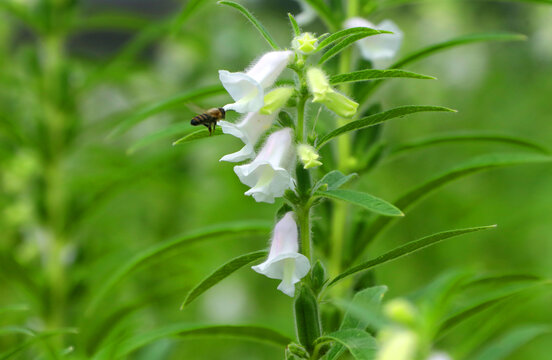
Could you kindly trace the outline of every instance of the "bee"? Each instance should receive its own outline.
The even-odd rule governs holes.
[[[222,108],[211,108],[203,113],[194,117],[191,121],[191,125],[195,126],[202,125],[207,126],[210,136],[215,131],[217,122],[218,121],[225,118],[225,110]]]

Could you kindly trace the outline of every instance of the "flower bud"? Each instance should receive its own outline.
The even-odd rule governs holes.
[[[386,316],[392,320],[405,325],[412,325],[415,321],[417,313],[413,305],[405,299],[398,298],[390,301],[385,304],[383,310]]]
[[[317,68],[311,68],[307,70],[307,81],[310,92],[314,95],[313,102],[321,103],[338,115],[345,118],[352,117],[356,112],[358,108],[358,103],[339,93],[332,88],[327,77],[323,71]]]
[[[300,161],[304,164],[304,169],[308,169],[316,167],[323,164],[318,160],[320,156],[313,147],[307,144],[300,144],[297,149],[297,151]]]
[[[297,36],[293,39],[292,44],[293,49],[302,54],[306,55],[311,53],[315,51],[318,45],[318,39],[312,35],[312,33],[307,32]]]
[[[264,96],[264,107],[259,110],[260,114],[266,115],[270,115],[280,110],[287,102],[292,95],[295,90],[291,87],[281,87],[273,90]]]

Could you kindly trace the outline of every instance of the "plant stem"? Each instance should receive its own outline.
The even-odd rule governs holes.
[[[297,105],[297,141],[302,143],[306,143],[307,139],[306,138],[307,134],[306,127],[306,123],[304,120],[305,107],[307,99],[307,96],[303,95],[301,95]]]
[[[297,211],[297,215],[299,224],[300,235],[301,253],[307,257],[312,264],[313,261],[311,247],[312,249],[312,244],[310,224],[310,206],[306,205],[302,205]]]

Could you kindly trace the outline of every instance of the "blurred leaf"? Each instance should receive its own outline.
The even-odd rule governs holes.
[[[0,307],[0,314],[5,313],[16,312],[20,312],[29,311],[30,309],[30,307],[28,305],[24,304],[16,304],[12,305],[4,306]]]
[[[416,240],[410,242],[394,249],[376,258],[353,267],[339,275],[329,282],[328,286],[332,285],[346,277],[361,271],[367,270],[396,259],[407,255],[438,243],[444,240],[468,233],[484,230],[492,229],[496,227],[496,225],[490,225],[488,226],[483,226],[442,232],[435,234]]]
[[[386,286],[376,286],[359,291],[354,296],[351,302],[347,306],[347,310],[340,326],[340,330],[349,329],[358,329],[363,330],[372,325],[373,318],[370,315],[379,308],[384,295],[388,289]],[[345,349],[343,345],[339,344],[334,344],[330,349],[326,355],[327,360],[333,360],[338,359]]]
[[[118,358],[124,357],[135,351],[161,339],[179,337],[216,337],[240,339],[255,341],[275,345],[280,347],[284,347],[292,340],[288,337],[274,330],[267,328],[258,326],[236,325],[205,326],[201,326],[186,324],[173,324],[163,328],[136,335],[116,344],[113,349],[107,348],[101,351],[97,355],[93,357],[94,360]],[[111,355],[110,351],[115,351]]]
[[[136,14],[123,12],[104,12],[106,13],[92,14],[87,14],[78,18],[76,18],[72,25],[72,30],[77,31],[109,30],[130,30],[132,31],[141,30],[150,25],[153,19]]]
[[[470,356],[470,360],[501,360],[506,358],[519,348],[530,342],[532,340],[541,335],[552,332],[550,325],[530,325],[514,329],[499,339],[489,344],[477,354],[474,356]]]
[[[372,80],[387,78],[401,78],[424,79],[437,79],[433,77],[416,73],[408,71],[390,69],[384,70],[372,69],[364,70],[341,74],[330,77],[330,83],[333,85],[344,83],[353,82]]]
[[[45,331],[39,333],[29,330],[32,334],[32,338],[0,354],[0,360],[4,360],[8,359],[40,341],[51,337],[63,335],[68,334],[76,334],[77,330],[73,328],[63,328],[61,329]]]
[[[465,288],[471,288],[480,286],[497,285],[503,285],[508,283],[523,282],[529,282],[540,281],[544,278],[531,274],[515,273],[513,274],[507,274],[487,276],[480,276],[465,284],[464,285]]]
[[[403,5],[417,3],[424,3],[436,1],[440,0],[384,0],[380,1],[381,8],[386,8]],[[488,2],[494,2],[492,1],[501,2],[514,2],[527,3],[548,4],[552,4],[552,0],[477,0],[475,1]],[[464,0],[455,0],[458,1],[466,1]]]
[[[413,189],[399,198],[394,204],[405,212],[418,201],[432,192],[453,181],[460,178],[480,171],[507,166],[534,163],[542,163],[552,161],[552,157],[532,154],[497,154],[489,154],[476,157],[437,176]],[[389,218],[384,218],[380,217],[370,224],[361,237],[370,240],[366,241],[357,241],[355,249],[351,252],[352,260],[360,256],[368,244],[375,239],[376,235],[380,233],[390,222]]]
[[[299,36],[301,34],[301,30],[296,20],[291,13],[288,13],[288,15],[292,28],[294,32],[295,36]]]
[[[372,336],[363,330],[357,329],[344,329],[320,337],[316,342],[317,346],[321,344],[334,341],[339,343],[347,348],[354,359],[361,360],[372,360],[376,358],[377,342]]]
[[[456,111],[448,108],[437,106],[420,106],[412,105],[410,106],[401,106],[389,110],[365,117],[355,121],[352,121],[345,125],[334,130],[320,138],[317,143],[317,148],[319,149],[324,146],[327,142],[336,137],[345,133],[356,130],[379,124],[391,119],[419,112],[456,112]]]
[[[486,310],[503,301],[530,289],[534,289],[540,285],[550,285],[545,281],[535,281],[524,285],[512,287],[506,287],[492,293],[486,292],[483,297],[474,299],[471,304],[456,312],[441,323],[438,333],[441,335],[460,323]]]
[[[327,190],[335,190],[351,180],[358,175],[354,173],[353,174],[345,175],[338,170],[333,170],[326,174],[319,180],[315,186],[315,191],[325,184],[327,185]]]
[[[123,134],[136,125],[141,122],[152,116],[160,113],[183,105],[187,102],[194,101],[203,98],[223,94],[225,91],[223,87],[219,85],[213,85],[177,95],[167,99],[143,106],[121,119],[115,129],[110,133],[109,137],[117,136]]]
[[[220,267],[194,287],[187,295],[181,307],[181,310],[203,293],[236,271],[258,259],[266,256],[268,252],[264,250],[257,251],[242,255],[231,260]]]
[[[319,16],[324,22],[330,31],[333,31],[340,26],[339,21],[335,19],[334,14],[327,5],[324,0],[304,0],[308,5],[317,12]]]
[[[188,0],[176,19],[175,20],[173,26],[173,31],[178,31],[184,24],[191,15],[201,7],[206,0]]]
[[[184,136],[177,140],[172,143],[173,146],[178,145],[179,145],[197,140],[206,138],[210,138],[216,136],[222,135],[224,134],[219,126],[210,134],[209,132],[206,128],[192,132],[191,133]]]
[[[266,234],[272,229],[272,223],[259,221],[246,221],[215,225],[200,229],[190,234],[178,237],[155,245],[136,254],[125,263],[112,273],[111,277],[105,281],[101,288],[95,293],[90,302],[87,312],[89,314],[95,311],[100,302],[113,287],[126,276],[140,266],[173,249],[207,239],[211,238],[237,234],[241,236],[248,234]]]
[[[370,30],[351,35],[345,38],[332,47],[323,54],[318,63],[319,65],[323,64],[357,41],[367,37],[376,35],[381,34],[391,33],[392,32],[381,30],[374,30],[370,29]]]
[[[333,43],[354,34],[356,35],[361,34],[366,34],[366,36],[380,34],[381,32],[375,29],[368,28],[364,27],[355,27],[338,31],[328,36],[321,41],[320,42],[316,50],[317,52],[322,50]]]
[[[178,122],[167,127],[159,131],[150,134],[144,137],[133,143],[131,147],[128,148],[127,153],[131,154],[158,141],[176,136],[185,133],[189,132],[194,128],[187,122]],[[167,144],[171,144],[168,141]]]
[[[398,208],[382,199],[376,197],[367,193],[350,190],[338,189],[334,190],[322,191],[317,191],[314,195],[348,202],[352,204],[360,206],[370,211],[386,216],[405,216]]]
[[[280,48],[272,37],[268,32],[264,26],[249,12],[246,8],[239,4],[231,1],[218,1],[218,4],[222,5],[226,5],[232,7],[236,9],[244,15],[255,27],[274,50],[279,50]]]
[[[35,332],[25,327],[17,326],[2,326],[4,327],[0,327],[0,336],[7,335],[21,334],[29,336],[35,336]]]
[[[470,142],[474,141],[491,142],[496,142],[515,145],[545,154],[549,154],[549,151],[544,147],[531,141],[513,136],[496,134],[468,133],[458,133],[456,134],[441,134],[417,140],[404,144],[398,146],[391,150],[389,156],[391,156],[411,150],[416,150],[434,145],[461,142]]]

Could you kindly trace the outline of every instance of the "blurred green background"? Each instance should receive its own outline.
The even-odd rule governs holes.
[[[218,158],[241,147],[238,139],[222,136],[173,147],[176,133],[136,148],[139,139],[175,124],[182,124],[182,134],[194,113],[184,103],[149,118],[123,135],[109,136],[119,121],[147,105],[208,85],[218,85],[217,69],[240,71],[269,47],[240,14],[210,1],[186,21],[180,31],[172,35],[161,25],[178,15],[182,4],[176,1],[116,0],[1,0],[0,11],[0,307],[24,303],[26,310],[0,313],[0,327],[16,324],[38,330],[62,327],[78,327],[79,335],[65,335],[63,348],[73,345],[76,358],[88,358],[97,339],[110,333],[99,325],[104,316],[119,321],[114,333],[127,334],[177,322],[206,323],[265,324],[293,336],[292,299],[276,291],[276,282],[244,269],[215,287],[184,311],[178,310],[187,291],[220,264],[237,255],[266,247],[270,234],[234,236],[200,242],[167,254],[162,260],[129,275],[110,292],[94,314],[85,312],[98,290],[124,261],[145,248],[205,226],[237,220],[273,220],[278,205],[254,203],[232,171],[232,164],[218,162]],[[438,133],[475,130],[525,137],[550,148],[552,144],[552,7],[547,5],[457,1],[431,1],[379,10],[370,20],[393,19],[406,33],[401,54],[466,33],[505,31],[527,34],[526,42],[480,44],[460,47],[407,67],[413,71],[438,77],[438,81],[390,80],[374,97],[385,107],[415,104],[443,105],[460,111],[453,115],[417,115],[388,124],[383,136],[391,146]],[[449,229],[498,223],[498,229],[451,241],[377,269],[378,283],[389,285],[388,298],[412,293],[448,268],[465,268],[480,272],[523,272],[552,278],[552,168],[544,164],[497,169],[462,179],[438,191],[380,236],[370,253],[376,255],[415,238]],[[391,200],[418,183],[472,156],[498,150],[517,151],[501,144],[439,145],[384,161],[358,183],[358,188]],[[133,359],[282,359],[281,349],[237,340],[166,340],[133,354]],[[299,13],[296,1],[244,1],[281,44],[289,44],[291,34],[286,13]],[[527,322],[551,323],[552,316],[550,291],[522,300],[504,328]],[[550,359],[550,336],[543,336],[512,355],[510,359]],[[470,329],[461,325],[439,344],[445,350],[465,341]],[[47,358],[45,347],[37,344],[17,355],[23,359]],[[0,336],[0,353],[26,340],[24,335]],[[230,100],[224,95],[195,103],[203,108],[219,106]],[[304,29],[320,34],[325,28],[317,21]]]

